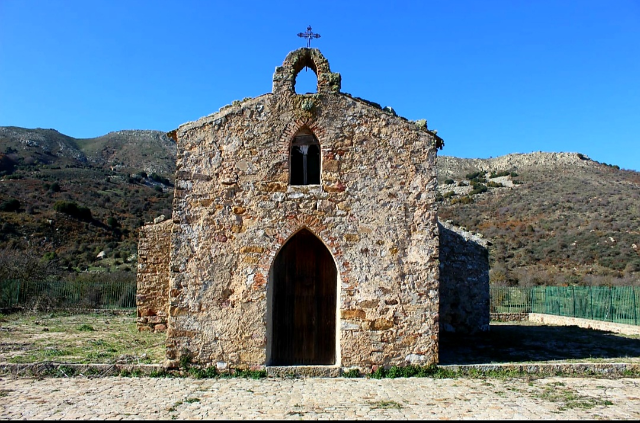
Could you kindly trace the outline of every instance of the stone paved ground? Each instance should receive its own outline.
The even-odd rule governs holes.
[[[271,378],[261,380],[239,379],[171,379],[111,377],[90,379],[85,377],[32,379],[2,377],[0,381],[0,419],[297,419],[621,419],[640,419],[640,379],[622,378],[615,379],[554,377],[535,379],[433,379],[429,378],[385,379],[306,378],[302,379]]]

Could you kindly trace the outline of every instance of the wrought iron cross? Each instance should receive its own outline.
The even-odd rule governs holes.
[[[312,32],[312,27],[308,26],[306,32],[302,33],[302,32],[297,34],[299,37],[308,39],[307,40],[307,48],[310,48],[310,42],[312,38],[320,38],[320,35]]]

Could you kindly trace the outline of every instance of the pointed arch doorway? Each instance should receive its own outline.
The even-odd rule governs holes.
[[[320,240],[307,229],[302,229],[289,239],[274,259],[271,270],[270,314],[268,332],[270,338],[269,365],[276,366],[305,365],[335,365],[336,357],[337,270],[330,252]]]

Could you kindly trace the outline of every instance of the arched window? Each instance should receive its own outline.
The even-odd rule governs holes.
[[[290,148],[290,185],[320,185],[320,180],[321,156],[319,143],[317,139],[307,127],[301,129],[294,138]]]

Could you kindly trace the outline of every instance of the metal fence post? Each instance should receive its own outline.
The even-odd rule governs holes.
[[[529,293],[529,307],[528,312],[531,313],[533,312],[534,292],[535,287],[531,287]]]
[[[636,291],[635,287],[632,287],[633,304],[634,318],[634,324],[636,325],[638,324],[637,317],[637,313],[636,294],[635,290]]]
[[[611,321],[613,322],[613,287],[609,287],[610,289],[610,301],[609,316]]]
[[[547,297],[548,299],[547,292],[547,288],[549,287],[544,287],[544,310],[545,314],[548,314],[548,306]]]
[[[576,315],[576,303],[575,290],[575,286],[572,286],[573,305],[573,316],[575,319]]]
[[[593,320],[593,288],[591,285],[589,288],[589,295],[591,302],[591,317]]]

